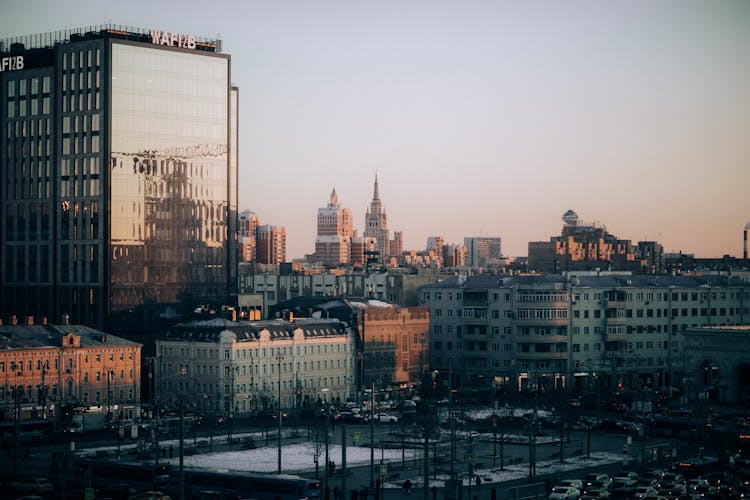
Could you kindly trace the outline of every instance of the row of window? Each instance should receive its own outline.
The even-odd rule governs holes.
[[[8,98],[25,97],[28,95],[33,96],[39,95],[41,89],[41,94],[49,94],[51,90],[51,76],[45,76],[43,77],[34,77],[26,79],[14,80],[9,80],[7,83],[7,94]]]

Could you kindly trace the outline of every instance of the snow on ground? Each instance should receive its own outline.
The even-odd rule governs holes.
[[[183,457],[185,466],[222,470],[265,473],[276,472],[278,465],[278,448],[273,444],[249,450],[239,450],[194,454]],[[310,440],[292,444],[283,444],[282,449],[282,468],[284,472],[308,475],[315,473],[314,454],[318,452],[319,474],[325,470],[325,447]],[[423,451],[406,449],[403,456],[406,469],[402,470],[402,449],[375,449],[374,458],[377,465],[381,462],[389,464],[389,471],[400,472],[399,481],[385,481],[384,488],[401,488],[401,482],[408,477],[417,485],[423,483],[420,460]],[[537,475],[560,473],[589,467],[622,462],[623,457],[617,454],[596,452],[588,459],[584,456],[566,458],[562,464],[558,459],[537,462],[536,471]],[[484,484],[521,479],[528,477],[528,462],[506,465],[502,471],[499,466],[484,466],[475,470],[475,474],[481,477]],[[346,446],[347,467],[367,466],[370,462],[370,448],[362,446]],[[330,444],[328,458],[336,463],[337,468],[341,467],[342,450],[340,445]],[[430,477],[430,484],[441,488],[447,478],[448,465],[442,464],[442,472]],[[114,454],[116,447],[108,446],[78,451],[91,455]],[[175,456],[170,460],[174,465],[177,461],[176,453],[179,444],[178,440],[164,440],[159,443],[161,447],[173,447]],[[467,464],[456,464],[454,470],[468,485]],[[233,436],[238,438],[253,437],[256,443],[264,442],[263,433],[240,433]],[[214,436],[214,445],[226,443],[226,436]],[[524,442],[528,437],[506,435],[506,439]],[[132,444],[122,446],[123,460],[127,460],[125,452],[136,447]],[[201,436],[199,451],[207,450],[207,440]],[[185,447],[192,447],[192,439],[185,439]],[[491,462],[492,457],[483,457],[485,462]]]
[[[189,456],[184,458],[184,465],[194,467],[203,467],[250,472],[277,472],[277,466],[278,448],[274,447],[264,447],[251,450],[230,451]],[[308,473],[316,471],[314,459],[315,449],[313,441],[296,444],[286,444],[282,446],[282,467],[284,471]],[[346,452],[347,458],[347,466],[359,466],[369,464],[370,460],[370,448],[347,446]],[[400,449],[384,449],[382,453],[383,462],[398,462],[400,467],[402,453]],[[329,445],[329,459],[336,463],[337,468],[342,466],[342,450],[340,445]],[[325,452],[323,446],[319,450],[319,465],[322,472],[325,462]],[[409,462],[414,461],[414,450],[405,450],[405,459]],[[381,456],[381,449],[375,449],[375,461],[380,464]]]

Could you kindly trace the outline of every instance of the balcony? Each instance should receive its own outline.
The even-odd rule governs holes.
[[[603,332],[603,338],[605,342],[626,342],[626,333],[622,332],[617,333]]]
[[[605,317],[604,320],[605,325],[626,325],[627,323],[627,318],[623,316],[624,317],[611,316],[613,317]]]
[[[561,360],[559,359],[568,360],[568,352],[519,352],[515,354],[517,360]]]
[[[616,300],[604,299],[604,303],[605,307],[617,309],[625,309],[626,307],[626,302],[623,300]]]
[[[532,325],[543,326],[565,326],[569,323],[567,318],[547,318],[543,319],[537,318],[527,318],[523,319],[519,318],[515,318],[515,323],[520,326]]]

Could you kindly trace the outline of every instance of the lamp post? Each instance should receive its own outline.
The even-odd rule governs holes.
[[[278,381],[278,424],[277,447],[277,473],[281,475],[282,469],[282,453],[281,449],[282,437],[281,439],[282,431],[282,420],[283,416],[281,406],[281,361],[283,357],[280,350],[277,355]]]

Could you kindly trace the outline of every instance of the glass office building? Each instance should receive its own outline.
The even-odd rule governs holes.
[[[10,316],[44,318],[56,323],[66,313],[71,322],[123,332],[145,332],[156,327],[161,320],[178,319],[201,303],[231,303],[236,284],[237,152],[236,146],[238,89],[231,85],[231,57],[221,52],[220,42],[175,33],[108,26],[0,40],[0,123],[3,137],[0,143],[0,221],[0,313],[6,322]]]

